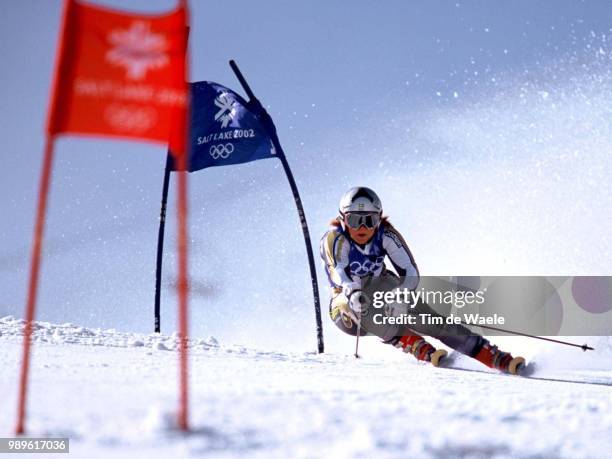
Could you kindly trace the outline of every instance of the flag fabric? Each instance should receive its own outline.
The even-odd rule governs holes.
[[[189,129],[189,173],[209,167],[244,163],[277,156],[272,142],[270,128],[265,123],[269,118],[265,112],[257,110],[236,93],[228,88],[216,83],[203,81],[192,83],[190,87],[191,113],[191,123]],[[178,170],[179,166],[172,160],[170,166],[172,170]]]
[[[186,13],[184,6],[164,15],[137,15],[82,3],[75,0],[66,0],[66,10],[56,66],[55,79],[47,129],[50,135],[63,133],[120,137],[170,143],[174,152],[181,152],[185,149],[188,87],[186,81],[186,50],[187,42]]]

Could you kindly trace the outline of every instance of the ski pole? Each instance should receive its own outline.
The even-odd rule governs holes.
[[[358,350],[359,344],[359,340],[361,327],[360,316],[361,315],[359,312],[359,319],[355,314],[355,312],[351,309],[349,307],[349,312],[348,310],[347,314],[357,325],[357,329],[356,340],[354,357],[359,358]]]
[[[361,328],[360,317],[359,317],[356,322],[357,322],[357,333],[356,337],[355,354],[355,358],[359,358],[358,349],[359,345],[360,331]],[[359,316],[361,315],[359,312]]]
[[[361,306],[356,317],[353,310],[349,307],[353,319],[357,324],[357,331],[355,349],[355,358],[359,358],[358,350],[359,346],[359,340],[361,332],[361,321],[362,309],[367,302],[366,297],[360,292],[360,302]]]
[[[543,337],[515,331],[502,329],[494,327],[482,325],[478,325],[479,327],[496,331],[528,337],[530,338],[543,340],[565,345],[570,346],[581,348],[584,351],[591,350],[595,350],[594,348],[587,345],[586,343],[582,345],[577,344],[555,339]],[[468,325],[466,324],[462,322],[463,325]]]

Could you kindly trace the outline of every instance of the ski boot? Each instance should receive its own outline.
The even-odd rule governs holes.
[[[488,367],[496,369],[504,373],[507,373],[515,375],[519,374],[525,365],[525,359],[522,357],[514,357],[509,353],[503,352],[496,348],[498,347],[487,342],[483,346],[479,352],[473,357]]]
[[[437,350],[422,337],[418,335],[409,335],[400,337],[394,345],[396,347],[401,349],[406,353],[410,353],[416,357],[419,361],[429,361],[436,367],[440,366],[441,362],[447,354],[447,350],[441,349]]]

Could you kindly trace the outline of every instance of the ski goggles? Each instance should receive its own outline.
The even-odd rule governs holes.
[[[345,214],[345,222],[349,227],[353,229],[357,229],[363,226],[370,229],[375,228],[379,225],[381,218],[380,213],[362,212],[351,212]]]

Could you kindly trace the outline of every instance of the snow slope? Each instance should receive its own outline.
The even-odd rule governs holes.
[[[123,457],[360,458],[403,458],[604,457],[612,448],[612,386],[551,382],[507,376],[431,368],[371,338],[363,340],[362,359],[353,359],[349,349],[327,354],[273,352],[217,343],[214,338],[191,340],[191,434],[183,435],[172,426],[177,397],[177,369],[176,336],[146,335],[37,322],[36,326],[30,388],[28,429],[31,436],[67,436],[71,438],[71,457]],[[0,436],[11,436],[14,419],[23,322],[12,317],[0,318],[0,392],[4,395],[0,420]],[[600,370],[538,370],[535,376],[612,380],[609,348],[599,354]],[[466,368],[479,368],[461,357],[456,364]],[[581,350],[570,357],[578,362]],[[554,354],[547,353],[547,362],[553,361]]]

